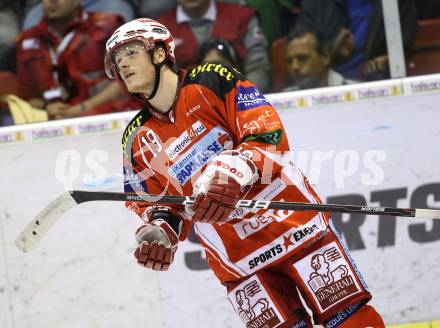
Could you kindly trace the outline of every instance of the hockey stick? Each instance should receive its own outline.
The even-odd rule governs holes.
[[[185,205],[193,203],[193,198],[186,196],[175,196],[165,195],[160,197],[156,195],[144,194],[130,194],[110,192],[101,192],[79,191],[75,190],[64,193],[54,200],[49,203],[24,229],[17,238],[15,242],[17,247],[24,252],[29,252],[36,246],[49,230],[61,216],[75,206],[82,203],[92,201],[122,201],[145,202],[157,204],[166,204]],[[291,202],[273,201],[249,200],[239,200],[235,208],[245,208],[253,210],[264,209],[273,209],[299,211],[335,212],[346,213],[359,213],[375,215],[387,215],[420,218],[440,219],[440,210],[432,209],[408,209],[385,207],[376,207],[351,205],[321,204]]]

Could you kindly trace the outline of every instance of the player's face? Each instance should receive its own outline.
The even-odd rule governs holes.
[[[151,89],[154,82],[155,74],[154,66],[152,65],[150,57],[147,53],[141,41],[132,41],[124,44],[119,47],[114,51],[113,58],[115,65],[116,65],[121,77],[129,92],[134,93],[141,93],[148,94]]]
[[[58,19],[67,17],[73,14],[80,4],[80,0],[42,0],[42,3],[44,14],[48,19]]]
[[[321,54],[316,50],[314,37],[310,34],[306,34],[305,36],[291,40],[286,47],[286,62],[288,66],[289,73],[294,83],[301,89],[313,88],[321,86],[321,82],[325,78],[329,68],[330,60],[328,55]]]
[[[210,0],[178,0],[178,3],[187,9],[193,9],[201,7],[206,6],[210,3]]]

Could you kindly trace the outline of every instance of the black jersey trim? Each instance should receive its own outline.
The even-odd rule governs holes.
[[[150,119],[152,115],[146,107],[145,106],[142,110],[137,113],[134,117],[127,125],[124,131],[121,142],[122,144],[122,148],[124,151],[128,140],[131,135],[136,129],[137,128],[142,125],[149,119]]]
[[[190,84],[200,84],[212,90],[218,98],[224,101],[226,99],[225,95],[231,91],[235,87],[238,80],[246,80],[242,74],[239,71],[232,67],[227,65],[215,63],[210,63],[206,62],[196,67],[189,71],[183,84],[183,86]]]

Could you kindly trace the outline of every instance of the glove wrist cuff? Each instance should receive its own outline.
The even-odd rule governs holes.
[[[150,211],[147,216],[148,217],[148,221],[152,223],[154,221],[161,219],[167,223],[172,229],[177,236],[180,236],[180,234],[182,230],[182,219],[167,209],[162,209],[158,210]]]
[[[152,224],[157,226],[161,228],[164,232],[169,240],[171,249],[172,248],[176,248],[179,241],[178,235],[170,225],[164,219],[160,218],[153,221]]]

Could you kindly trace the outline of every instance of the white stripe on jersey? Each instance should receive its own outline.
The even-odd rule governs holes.
[[[217,258],[226,265],[232,267],[230,268],[245,275],[244,271],[229,260],[226,250],[221,239],[213,225],[207,223],[195,222],[194,227],[195,231],[197,234],[203,241],[206,244],[214,250]]]
[[[254,147],[257,149],[264,155],[282,167],[282,173],[293,182],[293,183],[301,192],[311,203],[316,203],[318,202],[308,188],[305,182],[305,177],[299,168],[291,164],[291,160],[289,156],[290,152],[280,155],[267,151],[258,147]]]
[[[217,257],[215,253],[213,253],[210,249],[206,248],[204,248],[205,252],[210,254],[212,258],[212,259],[216,260],[223,269],[225,271],[229,273],[234,276],[234,277],[239,278],[243,277],[245,275],[240,275],[240,274],[230,270],[232,270],[232,269],[225,265],[225,263]]]
[[[305,182],[305,177],[301,171],[296,167],[292,165],[287,165],[283,168],[283,172],[289,180],[291,180],[293,183],[301,192],[308,200],[311,203],[317,203],[318,201],[310,191]]]

